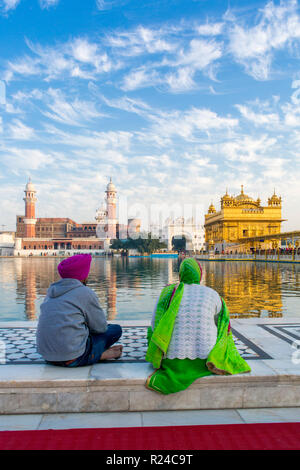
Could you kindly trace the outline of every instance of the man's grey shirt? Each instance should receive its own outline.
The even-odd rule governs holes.
[[[86,286],[76,279],[66,278],[52,284],[48,289],[46,297],[40,307],[40,317],[39,315],[36,337],[38,353],[46,360],[51,361],[65,361],[77,358],[84,353],[89,333],[104,333],[107,329],[107,323],[105,314],[101,307],[97,296],[93,290]]]

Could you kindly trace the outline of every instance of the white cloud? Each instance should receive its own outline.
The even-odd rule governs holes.
[[[196,108],[194,107],[187,111],[181,112],[177,111],[168,113],[162,113],[153,118],[154,122],[152,128],[158,136],[163,139],[167,139],[171,137],[180,137],[189,140],[193,140],[198,133],[205,133],[211,130],[221,130],[233,128],[238,125],[238,120],[230,117],[221,117],[211,110],[203,108]]]
[[[253,27],[241,26],[235,18],[231,18],[233,24],[230,28],[229,33],[229,50],[236,61],[242,64],[245,68],[247,73],[257,80],[265,80],[269,78],[271,71],[273,56],[276,51],[281,50],[287,45],[292,48],[294,41],[299,41],[300,37],[300,19],[297,10],[297,0],[281,0],[278,6],[274,5],[273,1],[269,1],[260,12],[260,20]]]
[[[200,35],[205,36],[213,36],[220,35],[223,31],[224,23],[220,22],[216,23],[208,23],[201,25],[196,28],[197,33]]]
[[[19,140],[31,140],[35,138],[35,131],[31,127],[27,126],[19,120],[15,119],[9,124],[8,129],[8,136],[10,139]]]
[[[6,166],[13,168],[14,171],[23,170],[36,170],[44,167],[53,163],[54,161],[53,155],[51,153],[46,153],[41,150],[9,146],[0,146],[0,152],[5,155],[5,162]]]
[[[39,90],[35,88],[29,92],[18,90],[14,95],[13,93],[12,98],[14,101],[21,102],[25,102],[32,99],[36,99],[38,100],[42,99],[43,95],[43,93]]]
[[[47,81],[60,78],[75,77],[86,79],[94,79],[100,74],[115,70],[119,67],[119,61],[112,62],[106,53],[100,51],[98,45],[89,41],[85,38],[80,37],[64,43],[53,46],[45,46],[26,40],[26,43],[32,55],[26,55],[13,61],[13,60],[8,61],[4,75],[4,79],[8,82],[12,80],[17,76],[28,76],[35,75],[43,78]]]
[[[39,0],[41,8],[44,9],[48,9],[52,7],[57,5],[59,2],[59,0]]]
[[[300,80],[295,80],[292,84],[292,89],[296,89],[292,94],[289,102],[284,103],[281,107],[282,111],[284,115],[284,121],[285,125],[289,128],[295,128],[300,126]]]
[[[117,50],[121,54],[127,56],[137,56],[143,54],[152,54],[165,52],[169,53],[177,49],[177,40],[173,38],[172,33],[168,28],[164,29],[152,29],[142,26],[138,26],[135,30],[127,32],[121,32],[107,36],[106,43],[113,48]]]
[[[194,78],[194,76],[197,70],[205,71],[211,64],[222,56],[222,45],[213,40],[209,41],[194,39],[189,43],[187,50],[183,48],[177,51],[174,59],[164,58],[161,62],[151,63],[132,70],[124,77],[121,87],[124,90],[134,90],[151,86],[161,86],[168,87],[170,91],[175,92],[189,91],[197,87]],[[168,71],[164,70],[168,66]]]
[[[122,83],[121,88],[126,91],[134,90],[151,86],[152,87],[159,84],[163,84],[163,80],[157,71],[150,68],[148,69],[143,66],[138,69],[133,70],[127,75],[124,78]]]
[[[0,7],[2,10],[2,11],[6,12],[8,11],[16,8],[20,2],[20,0],[1,0],[0,3]]]
[[[255,111],[244,105],[236,105],[236,107],[244,118],[251,122],[256,126],[254,127],[265,126],[271,126],[274,131],[274,126],[276,126],[277,127],[280,121],[279,116],[277,113],[259,113]]]
[[[166,75],[166,82],[170,88],[174,92],[179,92],[193,90],[191,89],[196,88],[196,84],[193,78],[195,73],[194,69],[190,67],[181,67],[183,68],[178,68],[176,72],[172,73]]]
[[[213,40],[209,41],[194,39],[190,41],[189,47],[186,51],[182,49],[178,54],[178,57],[176,65],[188,65],[192,67],[197,70],[201,70],[208,66],[209,64],[218,59],[222,56],[222,44],[216,42]]]
[[[67,101],[63,93],[59,90],[50,88],[44,96],[44,104],[48,107],[40,112],[45,116],[60,123],[77,126],[82,126],[87,122],[103,116],[96,108],[94,102],[89,102],[81,100],[77,98],[72,101]]]
[[[233,165],[236,166],[236,162],[242,162],[246,163],[261,162],[262,156],[269,152],[271,153],[275,146],[277,142],[276,138],[272,138],[267,135],[253,137],[249,136],[238,135],[235,140],[223,142],[220,146],[219,150],[225,157],[229,162],[234,162]]]
[[[105,0],[96,0],[96,5],[98,9],[98,10],[103,11],[111,8],[116,4],[118,0],[113,0],[109,1]]]
[[[14,75],[20,75],[25,77],[28,76],[39,75],[41,72],[41,68],[38,60],[29,56],[25,56],[13,62],[8,60],[8,66],[4,74],[4,81],[8,82],[13,79]]]
[[[86,38],[76,38],[70,45],[71,50],[71,54],[76,61],[92,65],[97,73],[100,72],[109,72],[112,68],[112,63],[108,57],[106,53],[99,53],[99,47],[97,44],[89,42]]]
[[[109,99],[102,95],[101,95],[95,90],[96,94],[101,97],[101,98],[107,106],[139,115],[146,118],[150,115],[154,113],[154,110],[148,104],[143,101],[139,99],[134,99],[127,96],[122,97],[118,99]]]
[[[69,146],[73,149],[79,148],[81,156],[83,147],[85,150],[85,155],[89,155],[91,158],[106,159],[107,151],[114,151],[126,153],[130,148],[132,137],[132,133],[122,131],[114,132],[113,131],[103,132],[87,131],[75,134],[63,131],[51,125],[45,125],[45,130],[52,138],[53,142]],[[109,156],[107,160],[111,160]]]

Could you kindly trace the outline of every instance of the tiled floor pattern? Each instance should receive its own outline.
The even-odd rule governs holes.
[[[36,352],[36,343],[35,338],[36,328],[32,327],[13,327],[11,328],[0,328],[0,364],[39,364],[44,363],[43,358]],[[124,345],[123,356],[118,362],[144,362],[144,359],[147,347],[147,327],[123,327],[123,334],[120,342]],[[232,330],[236,346],[244,359],[266,359],[271,358],[265,352],[251,341],[246,338],[234,329]]]
[[[300,346],[300,323],[276,323],[272,324],[264,324],[258,325],[273,335],[285,341],[290,344],[294,344]]]

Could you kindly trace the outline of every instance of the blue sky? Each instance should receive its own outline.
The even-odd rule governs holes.
[[[102,200],[106,182],[111,175],[121,195],[127,197],[130,205],[137,203],[148,205],[162,203],[172,204],[195,203],[206,211],[212,199],[218,210],[220,197],[227,191],[237,196],[243,183],[246,193],[265,204],[274,191],[283,198],[284,230],[299,229],[300,57],[300,3],[295,0],[274,1],[214,0],[6,0],[0,0],[0,168],[1,223],[8,229],[15,229],[15,213],[24,214],[23,189],[30,174],[38,192],[37,216],[42,217],[69,217],[79,222],[92,220]]]

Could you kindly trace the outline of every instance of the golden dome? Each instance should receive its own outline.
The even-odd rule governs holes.
[[[217,212],[216,211],[216,210],[213,204],[213,203],[212,201],[209,207],[208,212],[209,214]]]
[[[226,193],[225,194],[222,198],[222,200],[229,200],[232,198],[228,195],[228,191],[226,188]]]
[[[271,205],[280,205],[281,203],[281,197],[278,197],[276,194],[275,189],[274,187],[274,192],[272,196],[268,200],[268,204]]]
[[[241,185],[241,194],[236,197],[235,199],[238,201],[244,202],[249,201],[253,202],[254,201],[253,198],[245,194],[243,189],[243,185]]]

